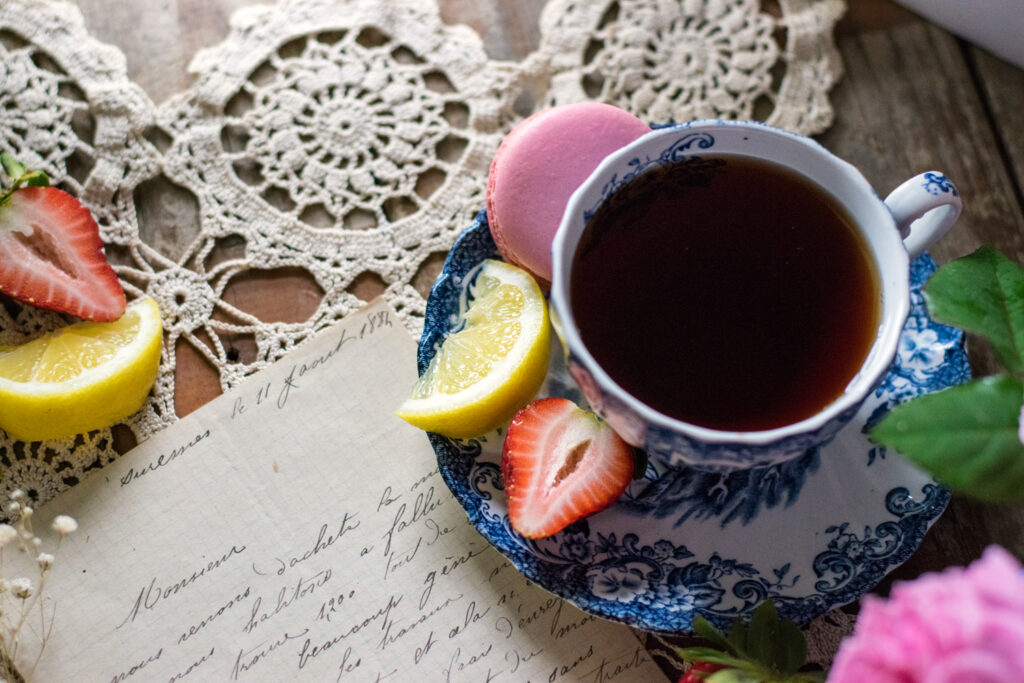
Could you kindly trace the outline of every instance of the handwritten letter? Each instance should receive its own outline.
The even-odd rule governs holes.
[[[56,601],[56,625],[38,674],[39,680],[150,681],[595,681],[664,681],[664,677],[627,627],[597,620],[530,584],[477,534],[437,473],[435,457],[424,435],[392,415],[415,380],[415,347],[389,307],[379,303],[356,314],[185,419],[153,437],[50,504],[38,515],[71,514],[79,519],[80,531],[64,541],[49,588]]]

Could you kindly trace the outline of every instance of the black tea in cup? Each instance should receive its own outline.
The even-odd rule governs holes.
[[[815,184],[782,166],[750,157],[723,155],[689,158],[680,163],[653,168],[624,185],[589,218],[574,257],[570,285],[571,307],[583,344],[609,376],[626,391],[661,413],[689,423],[718,430],[751,431],[781,427],[811,416],[840,396],[864,362],[878,332],[881,304],[877,270],[868,249],[845,209]]]

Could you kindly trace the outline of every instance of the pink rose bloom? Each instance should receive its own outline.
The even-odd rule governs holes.
[[[982,557],[967,568],[951,568],[942,572],[923,575],[912,581],[895,584],[887,601],[873,596],[864,597],[853,635],[843,641],[829,674],[828,683],[1001,683],[1024,682],[1024,574],[1019,563],[1005,550],[994,545],[985,551]]]

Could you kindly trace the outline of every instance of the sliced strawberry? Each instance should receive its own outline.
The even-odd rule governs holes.
[[[564,398],[544,398],[533,402],[518,412],[510,424],[503,445],[502,468],[510,518],[513,528],[524,537],[537,538],[552,535],[574,522],[609,506],[624,492],[632,478],[634,469],[632,450],[606,423]]]
[[[726,668],[724,665],[714,663],[698,661],[694,663],[688,671],[679,679],[678,683],[701,683],[709,676],[713,673]]]
[[[8,195],[0,205],[0,292],[35,306],[71,314],[80,318],[101,321],[116,320],[124,312],[126,304],[124,292],[115,273],[106,260],[97,224],[87,209],[69,194],[53,187],[20,187]]]

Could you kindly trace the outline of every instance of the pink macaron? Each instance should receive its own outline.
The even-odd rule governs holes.
[[[614,106],[592,101],[553,107],[534,114],[515,127],[502,142],[491,165],[487,187],[486,208],[490,231],[504,259],[525,269],[546,286],[552,277],[551,245],[570,196],[607,155],[650,131],[649,127],[635,116]]]

